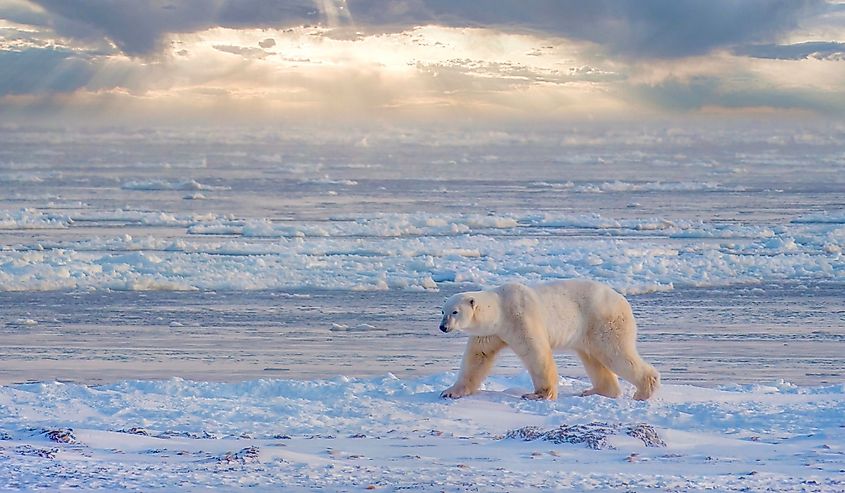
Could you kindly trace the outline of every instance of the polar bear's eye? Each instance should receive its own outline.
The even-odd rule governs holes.
[[[457,315],[458,313],[458,311],[456,310],[452,312],[453,315]]]

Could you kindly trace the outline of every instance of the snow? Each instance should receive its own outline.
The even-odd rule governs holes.
[[[154,236],[89,237],[78,241],[41,242],[37,252],[26,246],[6,253],[6,261],[0,264],[0,290],[100,289],[286,289],[309,288],[336,289],[436,289],[435,283],[464,281],[492,285],[516,278],[531,280],[576,277],[599,278],[626,293],[643,293],[650,286],[662,288],[680,285],[713,286],[752,282],[756,279],[844,279],[845,275],[843,228],[835,223],[800,221],[785,225],[750,226],[649,218],[619,221],[601,216],[513,215],[380,214],[355,218],[333,217],[326,221],[276,221],[269,219],[226,219],[214,214],[182,214],[166,212],[112,211],[70,213],[67,220],[31,209],[5,215],[18,218],[17,227],[89,227],[116,223],[179,228],[165,238]],[[563,237],[593,236],[599,230],[605,241],[562,241]]]
[[[56,229],[67,228],[72,221],[68,217],[34,209],[28,208],[15,211],[0,211],[0,229],[13,230],[42,229]]]
[[[170,181],[158,179],[135,181],[130,181],[123,184],[121,188],[125,190],[150,191],[175,190],[184,191],[221,191],[230,190],[230,188],[225,186],[213,186],[200,183],[194,180],[180,181]]]
[[[544,488],[585,490],[602,489],[706,491],[841,491],[845,484],[845,427],[845,386],[798,387],[783,381],[716,389],[676,385],[664,385],[655,400],[645,403],[630,400],[631,387],[623,399],[573,396],[589,386],[584,380],[561,378],[561,397],[555,402],[524,401],[518,396],[531,386],[527,374],[490,379],[479,394],[455,401],[439,399],[438,393],[455,379],[453,372],[412,379],[399,379],[392,375],[373,378],[337,378],[307,381],[266,379],[229,383],[195,382],[176,378],[162,381],[123,381],[101,386],[55,383],[0,386],[0,488],[66,488],[78,486],[117,489],[236,487],[353,490],[472,490],[499,491]],[[647,427],[657,433],[658,441],[644,441],[617,431],[593,449],[586,444],[524,439],[515,430],[528,426],[547,431],[565,427],[583,430]]]
[[[728,188],[714,182],[655,182],[635,183],[618,181],[592,184],[587,184],[575,187],[576,191],[587,193],[630,192],[644,192],[667,191],[681,192],[698,191],[720,190]],[[736,187],[729,189],[732,191],[742,191],[742,187]]]

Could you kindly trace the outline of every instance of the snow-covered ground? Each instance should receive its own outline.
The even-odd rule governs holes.
[[[159,381],[126,381],[100,386],[45,383],[0,387],[0,488],[94,488],[151,490],[161,488],[245,487],[292,490],[365,491],[517,491],[533,489],[623,491],[843,491],[845,487],[845,385],[820,387],[799,387],[783,382],[713,389],[667,384],[652,403],[624,399],[572,396],[588,387],[583,380],[561,379],[561,397],[555,402],[523,401],[519,396],[531,386],[527,376],[493,378],[481,393],[455,402],[440,399],[437,393],[452,382],[455,374],[439,374],[423,378],[335,378],[327,380],[257,380],[234,383],[195,382],[178,379]]]
[[[0,132],[0,489],[102,488],[143,490],[249,486],[268,489],[516,491],[537,488],[614,491],[845,491],[845,386],[845,260],[845,126],[804,128],[564,128],[553,131],[449,131],[440,129],[322,132],[302,130],[50,130],[5,126]],[[438,334],[435,326],[443,298],[458,290],[515,279],[530,280],[584,276],[607,282],[630,297],[640,324],[641,352],[663,373],[664,387],[651,403],[573,396],[588,385],[576,360],[561,354],[561,398],[553,403],[518,400],[530,383],[513,354],[504,356],[482,394],[454,402],[436,398],[453,381],[464,339]]]

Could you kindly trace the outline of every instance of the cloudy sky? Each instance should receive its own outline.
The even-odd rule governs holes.
[[[842,119],[845,114],[845,1],[811,0],[396,0],[0,0],[0,123],[61,122],[133,122],[354,121],[500,121],[609,120],[736,115],[783,119],[807,118]]]

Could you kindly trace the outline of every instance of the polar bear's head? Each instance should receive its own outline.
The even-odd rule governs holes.
[[[478,308],[478,304],[472,293],[459,293],[450,297],[446,302],[442,312],[443,316],[439,327],[442,332],[447,333],[456,330],[469,331],[474,325],[474,320]]]

